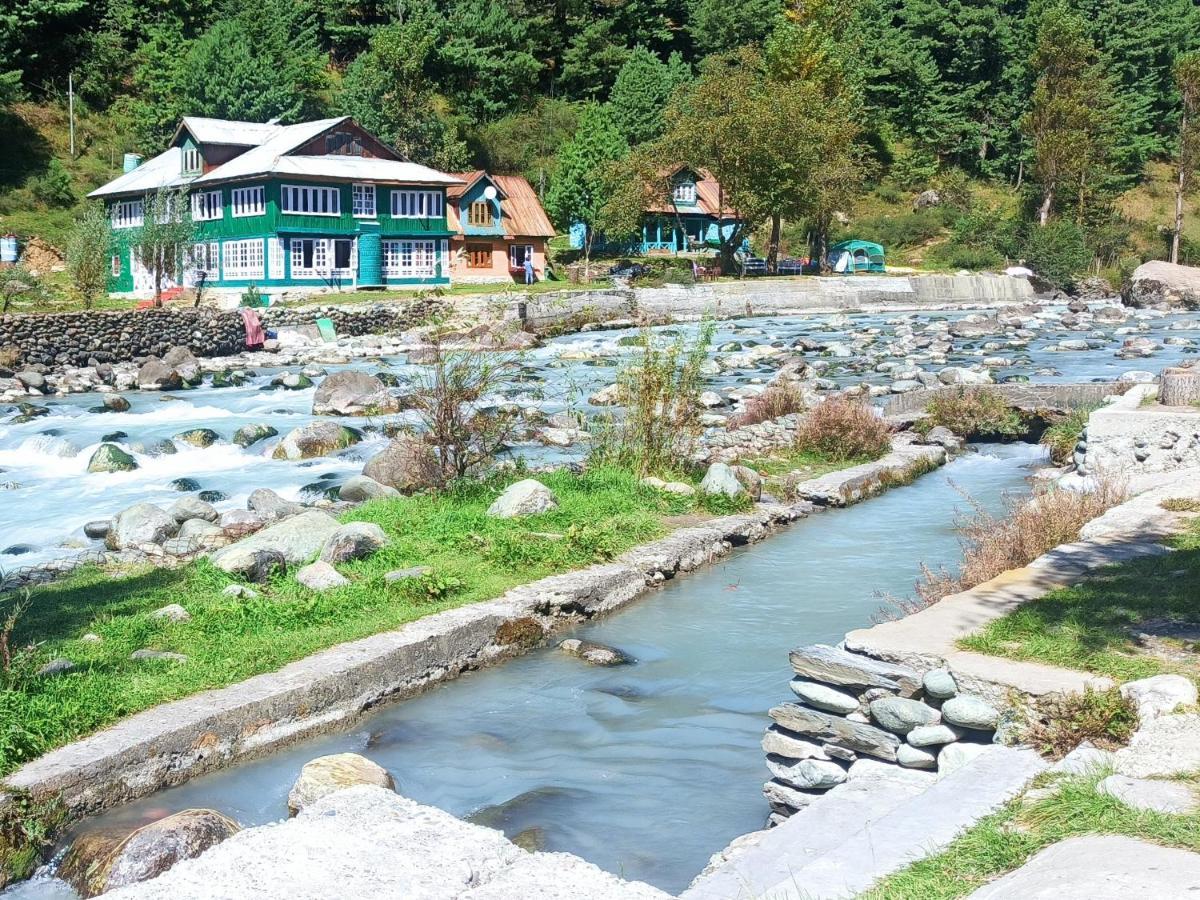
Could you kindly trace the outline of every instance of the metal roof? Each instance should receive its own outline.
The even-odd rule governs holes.
[[[390,182],[441,185],[456,185],[460,180],[454,176],[442,173],[428,167],[411,162],[354,156],[311,156],[293,155],[277,157],[270,171],[272,174],[349,179],[377,182]]]
[[[102,197],[127,193],[146,193],[169,187],[181,186],[195,179],[186,179],[182,177],[182,149],[177,147],[172,147],[98,189],[89,193],[87,197]]]
[[[175,140],[183,130],[188,131],[198,143],[205,143],[239,146],[258,146],[275,136],[283,127],[276,122],[262,123],[201,117],[184,117],[175,135]]]
[[[344,116],[285,126],[276,126],[277,132],[263,143],[237,156],[231,160],[213,169],[196,180],[199,184],[268,174],[272,172],[280,157],[348,119]]]

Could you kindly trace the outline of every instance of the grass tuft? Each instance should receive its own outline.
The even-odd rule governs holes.
[[[832,398],[816,406],[806,415],[797,432],[796,445],[798,450],[821,455],[828,460],[841,461],[857,460],[868,461],[880,458],[890,450],[890,429],[871,407],[863,403],[841,398]]]

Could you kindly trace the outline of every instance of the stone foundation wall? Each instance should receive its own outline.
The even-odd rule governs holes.
[[[1121,394],[1130,389],[1131,384],[1119,382],[1107,383],[1057,384],[1008,384],[986,385],[985,389],[1005,397],[1013,406],[1030,411],[1045,409],[1066,411],[1097,405],[1104,402],[1106,398]],[[884,416],[901,415],[923,411],[930,401],[942,394],[963,390],[971,390],[970,386],[951,385],[893,395],[884,400],[881,411]]]
[[[1139,386],[1110,406],[1093,412],[1075,450],[1075,461],[1081,475],[1100,471],[1118,473],[1127,476],[1170,472],[1175,470],[1200,466],[1200,409],[1140,405],[1153,386]]]

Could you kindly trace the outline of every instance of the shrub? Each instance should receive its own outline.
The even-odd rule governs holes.
[[[885,248],[908,247],[917,246],[941,235],[946,225],[948,211],[941,208],[931,208],[904,214],[869,217],[855,223],[855,236],[882,244]]]
[[[51,159],[44,174],[34,179],[30,187],[35,198],[48,206],[59,207],[68,207],[75,203],[76,195],[70,174],[61,161],[56,159]]]
[[[897,154],[890,170],[890,177],[902,187],[913,190],[923,189],[928,186],[938,171],[938,161],[932,154],[922,150],[907,150]]]
[[[878,459],[890,450],[890,429],[871,407],[853,400],[835,398],[824,401],[809,412],[798,430],[796,441],[797,449],[819,454],[833,461],[864,460]]]
[[[1071,461],[1074,450],[1087,423],[1094,406],[1073,411],[1048,426],[1040,437],[1040,443],[1049,449],[1052,460],[1059,465],[1064,465]]]
[[[875,191],[876,196],[884,202],[890,204],[899,204],[903,198],[903,195],[897,187],[889,183],[885,183],[878,186]]]
[[[922,425],[930,427],[942,426],[965,438],[1005,439],[1010,440],[1024,436],[1030,427],[1025,414],[1011,406],[1003,396],[994,390],[983,388],[960,388],[955,391],[938,394],[926,407],[927,417]]]
[[[783,416],[801,412],[806,408],[800,390],[790,383],[776,383],[768,386],[759,396],[749,399],[738,413],[729,419],[729,428],[738,428],[773,420]]]
[[[1085,741],[1089,741],[1101,749],[1112,750],[1127,743],[1138,725],[1138,716],[1131,701],[1122,696],[1117,686],[1104,691],[1098,691],[1088,688],[1081,694],[1051,695],[1040,700],[1034,709],[1021,740],[1043,753],[1056,759],[1063,757]]]
[[[1093,256],[1086,246],[1083,231],[1072,222],[1059,220],[1042,227],[1030,226],[1025,233],[1021,254],[1029,266],[1042,277],[1059,288],[1066,289],[1074,284],[1075,276],[1086,269]]]
[[[930,261],[948,268],[974,270],[993,270],[1001,268],[1004,264],[1004,257],[997,251],[989,247],[980,247],[960,244],[952,241],[934,247],[927,256]]]

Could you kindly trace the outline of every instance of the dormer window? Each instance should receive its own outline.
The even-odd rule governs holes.
[[[673,193],[675,203],[695,204],[696,200],[696,186],[694,182],[688,181],[684,181],[676,184]]]
[[[477,200],[470,204],[468,212],[468,221],[469,225],[474,226],[486,227],[493,225],[493,217],[491,205],[487,200]]]
[[[183,175],[196,175],[201,173],[203,164],[203,160],[199,150],[195,148],[185,148],[183,152]]]

